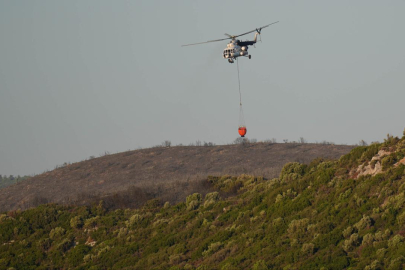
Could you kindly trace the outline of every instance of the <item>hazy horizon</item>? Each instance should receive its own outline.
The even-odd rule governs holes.
[[[383,141],[387,133],[400,137],[405,127],[403,119],[405,94],[405,38],[403,34],[405,1],[341,1],[337,2],[311,1],[302,2],[262,1],[169,1],[52,1],[48,0],[28,1],[0,1],[0,162],[0,175],[24,175],[41,173],[65,162],[76,162],[108,152],[113,153],[154,146],[168,139],[173,145],[193,143],[198,140],[218,144],[232,143],[238,136],[239,99],[236,64],[229,64],[222,56],[226,41],[186,47],[180,45],[224,38],[224,33],[239,34],[276,21],[280,22],[262,30],[262,42],[248,49],[253,59],[239,59],[242,97],[248,138],[260,141],[276,138],[278,142],[298,140],[301,136],[309,142],[329,141],[338,144],[355,144],[362,140],[368,142]],[[241,38],[251,40],[255,34],[249,34]]]

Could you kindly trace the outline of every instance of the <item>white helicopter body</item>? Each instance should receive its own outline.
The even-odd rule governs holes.
[[[258,33],[255,33],[255,36],[253,41],[242,41],[233,39],[227,44],[227,48],[224,49],[223,54],[223,58],[228,59],[228,63],[233,63],[236,58],[242,56],[249,57],[247,58],[251,59],[251,55],[248,52],[248,46],[251,45],[255,44],[257,41],[257,37]]]

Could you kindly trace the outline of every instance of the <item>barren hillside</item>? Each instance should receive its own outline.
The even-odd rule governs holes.
[[[130,151],[101,157],[71,164],[37,176],[25,181],[0,190],[0,212],[17,209],[25,209],[39,204],[52,202],[65,204],[70,203],[88,203],[100,198],[113,198],[124,206],[135,206],[151,198],[157,198],[174,202],[182,200],[189,194],[197,191],[204,192],[204,179],[209,175],[225,175],[252,174],[269,178],[277,177],[284,163],[297,161],[303,163],[307,163],[317,157],[335,159],[349,152],[354,146],[338,145],[304,144],[294,144],[290,143],[282,144],[254,143],[245,145],[201,146],[179,146],[167,148],[154,148]]]

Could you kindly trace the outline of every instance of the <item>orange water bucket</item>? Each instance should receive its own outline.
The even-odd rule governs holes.
[[[246,135],[247,131],[246,127],[240,127],[239,126],[238,131],[241,137],[244,137]]]

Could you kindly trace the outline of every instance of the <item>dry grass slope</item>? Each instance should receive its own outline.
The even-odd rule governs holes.
[[[71,164],[37,176],[25,181],[0,190],[0,212],[33,207],[43,203],[80,204],[88,204],[101,198],[112,203],[117,207],[137,207],[152,198],[158,198],[164,201],[176,202],[184,200],[186,196],[195,192],[205,193],[209,191],[205,180],[208,175],[231,175],[248,174],[260,176],[270,179],[278,176],[284,164],[288,162],[295,162],[308,163],[312,160],[319,157],[330,159],[335,159],[349,152],[354,147],[343,145],[257,143],[244,145],[205,146],[183,146],[154,148],[130,151],[101,157]]]

